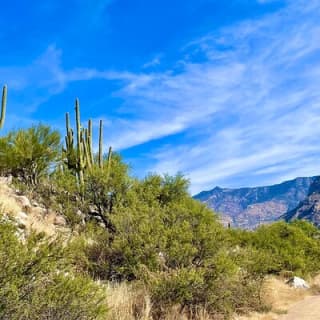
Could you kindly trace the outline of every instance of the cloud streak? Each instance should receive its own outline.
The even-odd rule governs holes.
[[[62,52],[53,45],[49,46],[44,54],[25,67],[0,68],[0,72],[14,90],[37,88],[30,96],[37,95],[40,103],[63,91],[73,82],[95,80],[100,79],[119,83],[118,88],[112,95],[124,101],[117,113],[111,117],[112,130],[109,136],[112,145],[118,150],[123,150],[155,140],[160,142],[136,161],[145,161],[144,170],[174,173],[181,170],[191,178],[193,193],[210,188],[215,185],[234,186],[271,183],[301,175],[312,175],[320,172],[317,157],[320,151],[318,140],[320,133],[320,58],[320,27],[318,22],[320,18],[320,4],[317,0],[303,1],[287,1],[286,7],[275,13],[256,20],[244,21],[193,40],[182,48],[182,56],[171,68],[160,72],[151,71],[153,66],[159,66],[160,61],[157,57],[145,65],[140,73],[82,68],[64,69],[62,62]],[[35,100],[30,110],[38,108]],[[161,62],[166,57],[161,54]],[[167,138],[180,136],[172,140]],[[266,1],[258,1],[263,5]]]
[[[300,1],[291,1],[285,9],[256,21],[246,21],[205,36],[192,42],[185,47],[185,56],[176,67],[163,73],[148,74],[147,81],[140,80],[147,75],[137,75],[119,93],[132,103],[141,107],[136,116],[142,113],[150,124],[122,134],[135,137],[135,143],[146,141],[163,135],[163,126],[154,124],[155,119],[160,119],[167,129],[166,134],[176,134],[179,127],[180,133],[192,133],[193,138],[188,140],[187,134],[182,141],[165,147],[165,152],[162,148],[149,157],[155,164],[149,170],[173,173],[178,170],[187,173],[192,182],[192,193],[212,187],[216,184],[235,186],[254,183],[261,184],[278,181],[298,175],[314,174],[319,173],[320,167],[315,159],[320,150],[318,139],[320,132],[320,96],[318,88],[320,77],[319,43],[320,29],[318,22],[320,18],[320,5],[318,1],[311,1],[307,3]],[[128,147],[131,139],[126,139]],[[127,146],[119,144],[123,149]]]

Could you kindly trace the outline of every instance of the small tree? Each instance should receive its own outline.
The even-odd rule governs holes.
[[[21,129],[8,133],[8,135],[0,139],[0,172],[7,174],[11,174],[15,177],[22,179],[26,183],[30,185],[34,185],[38,184],[40,178],[44,175],[48,173],[49,169],[57,160],[61,149],[60,140],[60,135],[58,131],[54,131],[48,126],[39,124],[28,129]]]

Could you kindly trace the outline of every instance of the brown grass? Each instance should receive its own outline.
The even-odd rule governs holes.
[[[107,296],[108,294],[107,302],[109,310],[108,316],[106,320],[153,320],[151,312],[152,307],[150,297],[147,292],[143,287],[135,287],[130,284],[124,283],[119,284],[108,284],[107,289]],[[179,307],[177,306],[168,311],[162,320],[190,320],[186,315],[182,315],[179,311]],[[213,318],[208,315],[205,310],[199,310],[196,315],[196,319],[201,320],[218,320]]]
[[[112,319],[123,320],[147,320],[151,319],[151,305],[150,298],[143,288],[134,288],[130,285],[125,283],[119,284],[109,284],[107,290],[107,296],[108,294],[107,302],[109,309],[108,320],[114,320]]]
[[[107,288],[108,297],[107,302],[110,310],[106,320],[153,320],[151,312],[152,307],[149,295],[143,287],[136,288],[130,284],[123,283],[121,284],[109,284]],[[285,280],[278,278],[268,278],[264,286],[263,298],[268,304],[272,306],[272,311],[264,314],[258,313],[253,313],[248,316],[235,316],[233,320],[276,320],[280,319],[282,315],[286,314],[289,307],[302,300],[313,292],[310,290],[294,289],[285,284]],[[179,314],[179,307],[175,307],[168,311],[162,320],[189,320],[188,316]],[[218,320],[209,316],[205,310],[199,310],[195,318],[199,320]],[[320,283],[320,276],[311,283]]]
[[[239,317],[235,317],[235,320],[275,320],[279,319],[281,315],[286,314],[289,308],[289,307],[302,300],[307,296],[312,295],[312,290],[298,289],[293,288],[285,284],[285,279],[271,277],[266,280],[263,290],[263,298],[266,303],[272,307],[271,312],[264,314],[254,313],[247,316]],[[320,284],[320,276],[318,280]]]

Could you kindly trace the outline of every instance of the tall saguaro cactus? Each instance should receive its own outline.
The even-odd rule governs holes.
[[[75,171],[81,186],[84,184],[84,176],[87,170],[91,170],[95,166],[96,166],[103,170],[103,123],[100,119],[99,128],[99,145],[98,156],[95,161],[92,139],[92,121],[88,120],[88,128],[81,127],[80,106],[79,101],[77,98],[75,102],[76,126],[76,143],[74,143],[74,133],[70,125],[69,113],[66,113],[66,135],[65,139],[66,147],[64,150],[66,157],[66,163],[68,168]],[[107,159],[107,176],[110,177],[112,150],[110,146]]]
[[[7,95],[7,87],[6,84],[3,88],[2,95],[1,110],[0,123],[0,130],[3,127],[5,119],[6,111]]]

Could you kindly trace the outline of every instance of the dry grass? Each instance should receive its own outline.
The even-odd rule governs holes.
[[[138,288],[126,283],[122,283],[120,284],[109,284],[107,287],[107,296],[108,294],[107,302],[109,310],[108,316],[106,320],[153,320],[151,312],[152,307],[150,297],[147,292],[142,286]],[[179,307],[177,306],[168,311],[166,315],[161,319],[166,320],[189,320],[190,318],[185,315],[182,315],[179,311]],[[199,310],[195,316],[196,319],[201,320],[218,320],[217,318],[213,318],[208,315],[205,310]]]
[[[284,313],[288,308],[288,307],[296,302],[301,300],[309,294],[308,290],[302,289],[296,289],[291,287],[286,284],[284,280],[275,278],[270,278],[266,281],[265,290],[265,297],[267,304],[271,305],[273,310],[275,310],[279,312],[283,311]]]
[[[149,296],[145,289],[134,287],[129,284],[122,283],[117,285],[109,284],[107,289],[108,295],[107,303],[110,309],[106,320],[156,320],[156,318],[152,318],[151,311],[151,304]],[[285,284],[285,280],[278,278],[268,278],[264,286],[264,290],[263,299],[272,306],[272,311],[264,314],[258,313],[253,313],[247,316],[235,316],[233,320],[280,320],[286,314],[288,309],[306,297],[313,294],[313,290],[294,289]],[[167,315],[162,318],[164,320],[190,320],[190,317],[179,313],[179,307],[175,307],[168,311]],[[210,316],[203,310],[199,310],[193,319],[202,320],[218,320]],[[320,286],[320,275],[309,282],[313,285]]]
[[[123,284],[113,285],[109,284],[107,289],[108,295],[108,305],[110,309],[107,320],[152,320],[150,298],[147,292],[142,288],[137,288],[133,287],[129,284],[121,283]],[[263,290],[263,300],[272,307],[272,311],[264,314],[258,313],[253,313],[247,316],[235,316],[233,320],[276,320],[280,319],[282,315],[286,314],[289,307],[302,300],[307,296],[312,294],[312,290],[295,289],[285,284],[285,280],[273,277],[266,280]],[[179,313],[179,306],[171,309],[162,320],[189,320],[190,318]],[[218,320],[210,316],[203,310],[199,310],[195,318],[199,320]],[[309,282],[315,285],[320,285],[320,276]]]
[[[146,292],[143,288],[134,288],[130,285],[125,283],[119,284],[109,284],[107,290],[108,297],[107,301],[109,309],[109,314],[107,319],[114,320],[112,319],[123,320],[147,320],[152,319],[151,314],[151,305],[150,298]]]
[[[266,303],[272,307],[272,311],[268,313],[264,314],[254,313],[248,316],[236,317],[235,320],[275,320],[279,319],[281,315],[286,314],[290,306],[291,306],[298,302],[303,300],[307,296],[312,294],[312,290],[298,289],[293,288],[284,283],[286,281],[280,278],[275,278],[273,277],[266,280],[263,290],[263,298]],[[320,284],[320,276],[318,280]]]

